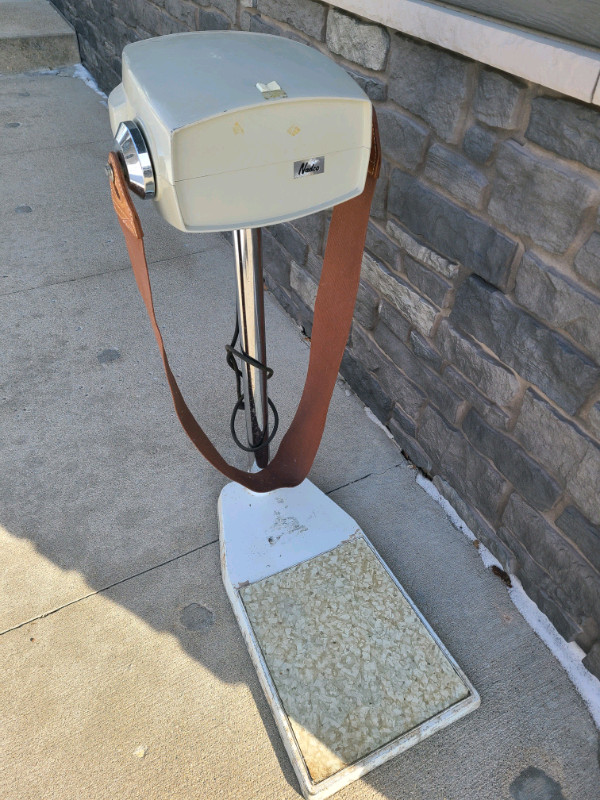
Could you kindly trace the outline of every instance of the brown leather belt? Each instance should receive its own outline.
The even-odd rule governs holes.
[[[205,434],[185,402],[170,367],[156,318],[143,242],[143,231],[116,153],[109,153],[109,163],[112,168],[110,188],[113,202],[125,239],[138,288],[146,306],[162,358],[177,415],[188,436],[204,457],[227,477],[256,492],[267,492],[278,488],[296,486],[306,478],[314,461],[323,433],[328,409],[350,330],[360,277],[362,258],[371,204],[380,167],[381,156],[376,116],[373,110],[372,146],[366,182],[362,194],[335,207],[331,219],[321,277],[315,302],[309,363],[305,385],[295,416],[272,461],[261,472],[251,473],[239,469],[226,462]]]

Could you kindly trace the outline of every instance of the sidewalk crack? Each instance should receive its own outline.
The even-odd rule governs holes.
[[[15,625],[0,632],[0,636],[16,630],[37,620],[44,619],[88,598],[98,595],[122,584],[146,574],[152,571],[163,567],[203,549],[208,546],[218,543],[218,539],[214,539],[188,551],[165,561],[147,568],[139,572],[121,579],[99,589],[91,592],[83,596],[67,602],[60,606],[40,614]]]
[[[348,482],[326,492],[324,493],[328,496],[337,491],[346,487],[362,481],[374,476],[379,476],[384,474],[403,465],[405,463],[404,461],[397,464],[391,466],[381,471],[377,472],[372,472]]]
[[[128,265],[127,266],[119,267],[101,272],[73,277],[67,278],[63,280],[58,280],[51,283],[35,285],[4,292],[0,291],[0,298],[7,297],[18,294],[26,293],[42,289],[47,289],[94,278],[103,277],[107,275],[117,274],[131,269]]]
[[[127,264],[124,266],[119,266],[103,271],[71,277],[49,283],[29,286],[4,292],[0,291],[0,298],[33,291],[55,287],[77,282],[106,276],[128,271],[131,271],[131,266]],[[148,263],[149,267],[166,263],[191,256],[202,255],[209,255],[220,246],[219,242],[207,247],[187,253],[160,258],[148,259]]]

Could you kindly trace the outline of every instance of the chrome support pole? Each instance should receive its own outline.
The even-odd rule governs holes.
[[[263,279],[260,228],[233,230],[233,242],[235,254],[237,287],[237,309],[240,334],[239,347],[241,351],[261,363],[266,365],[266,356]],[[268,409],[266,372],[242,361],[244,400],[247,438],[250,446],[256,446],[268,436]],[[253,453],[258,468],[264,468],[269,461],[268,445]]]

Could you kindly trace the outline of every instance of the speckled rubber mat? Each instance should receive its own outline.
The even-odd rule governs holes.
[[[313,781],[320,782],[464,699],[470,692],[369,545],[360,536],[305,562],[240,589],[240,593],[259,645]]]

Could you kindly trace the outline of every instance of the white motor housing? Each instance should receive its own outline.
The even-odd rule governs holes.
[[[122,83],[108,97],[111,126],[115,136],[122,122],[141,130],[152,164],[146,169],[158,208],[167,221],[183,231],[216,231],[265,226],[300,217],[345,201],[363,192],[371,146],[372,111],[369,99],[346,71],[315,49],[283,37],[243,32],[191,32],[155,38],[129,44],[123,51]]]

